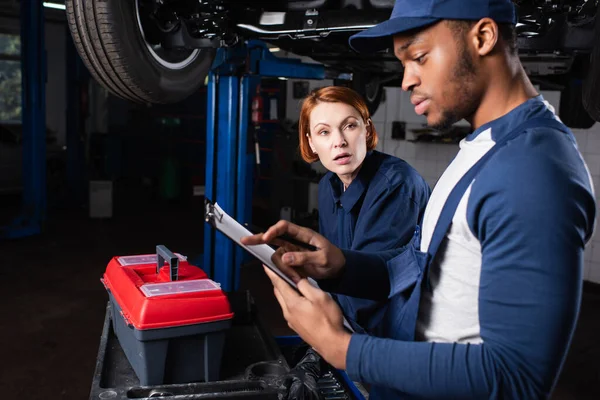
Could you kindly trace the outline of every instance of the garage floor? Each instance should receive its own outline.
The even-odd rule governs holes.
[[[88,399],[89,392],[107,298],[105,291],[99,280],[109,259],[114,255],[151,253],[156,244],[164,244],[171,249],[193,258],[201,247],[203,224],[200,201],[183,204],[167,204],[156,201],[135,201],[135,197],[126,196],[129,202],[117,202],[114,219],[104,221],[87,219],[85,211],[53,211],[44,235],[15,241],[0,242],[3,264],[0,268],[0,289],[4,301],[0,302],[0,399]],[[600,377],[600,290],[586,286],[579,325],[568,361],[554,399],[599,399],[600,395],[598,384]],[[242,286],[251,290],[264,317],[275,335],[289,333],[268,283],[259,265],[251,265],[242,270]]]

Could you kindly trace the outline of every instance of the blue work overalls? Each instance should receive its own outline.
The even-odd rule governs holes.
[[[487,162],[508,142],[528,129],[540,126],[550,126],[564,132],[564,126],[555,120],[546,118],[534,118],[520,125],[499,141],[465,174],[453,189],[445,203],[435,227],[427,253],[420,251],[420,230],[418,226],[412,240],[399,254],[387,262],[387,267],[390,285],[390,291],[386,305],[381,314],[381,325],[374,334],[381,337],[404,341],[414,341],[421,294],[425,286],[429,284],[428,279],[428,269],[447,233],[458,205],[467,189]],[[383,399],[387,400],[407,398],[402,393],[390,388],[371,386],[370,398],[376,400]],[[366,333],[359,326],[356,333]],[[392,355],[400,357],[403,355]]]

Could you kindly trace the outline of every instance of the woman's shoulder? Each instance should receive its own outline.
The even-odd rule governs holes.
[[[334,172],[329,171],[323,175],[319,181],[318,186],[318,195],[321,202],[326,198],[333,198],[332,178],[334,180]]]
[[[376,151],[373,151],[372,157],[379,164],[374,175],[374,180],[379,180],[383,183],[392,186],[404,185],[423,186],[428,187],[427,183],[417,170],[404,160],[400,158],[387,154]]]
[[[331,185],[331,181],[334,174],[333,172],[329,171],[328,171],[320,178],[319,182],[319,186],[323,186],[325,185],[329,186]]]

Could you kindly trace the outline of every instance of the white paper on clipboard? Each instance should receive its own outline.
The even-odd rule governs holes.
[[[296,284],[275,265],[271,258],[275,251],[273,248],[265,244],[248,246],[241,243],[241,237],[254,235],[251,232],[226,213],[216,202],[214,203],[206,202],[205,220],[218,230],[224,234],[261,261],[266,266],[294,288],[297,289]],[[350,332],[354,331],[344,316],[344,325]],[[317,282],[311,278],[307,278],[310,284],[318,288]]]

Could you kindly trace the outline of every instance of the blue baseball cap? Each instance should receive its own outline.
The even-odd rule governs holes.
[[[373,52],[392,47],[392,37],[397,34],[412,30],[426,27],[442,20],[478,20],[488,17],[499,23],[505,23],[516,24],[516,13],[514,5],[511,0],[396,0],[390,18],[386,21],[350,37],[349,45],[358,52]]]

